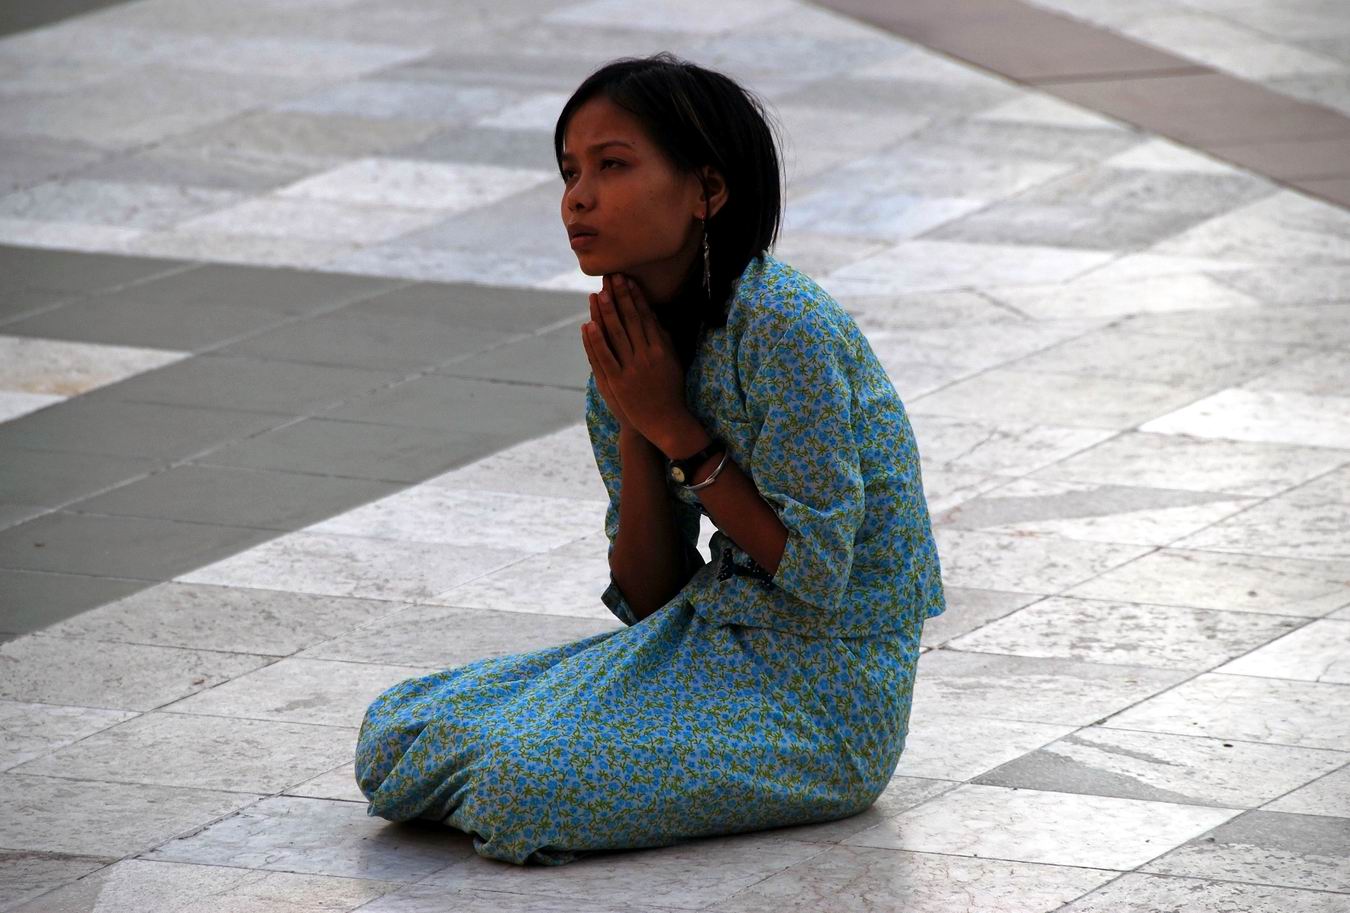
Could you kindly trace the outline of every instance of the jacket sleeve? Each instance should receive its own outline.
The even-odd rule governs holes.
[[[585,418],[597,466],[607,491],[609,499],[604,522],[604,528],[608,542],[607,557],[612,555],[619,525],[620,492],[622,479],[618,424],[599,392],[592,374],[587,382]],[[706,561],[696,547],[700,533],[701,514],[698,509],[671,496],[674,514],[685,556],[686,578]],[[601,600],[620,621],[630,626],[639,622],[611,573],[608,585],[601,594]]]
[[[829,611],[839,608],[850,578],[855,540],[863,522],[865,501],[854,392],[849,368],[856,356],[851,338],[817,311],[798,316],[762,357],[745,391],[747,412],[758,428],[750,456],[749,472],[761,496],[773,505],[788,533],[784,552],[771,580],[774,585],[805,602]]]

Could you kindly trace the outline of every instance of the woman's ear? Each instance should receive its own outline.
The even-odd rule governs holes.
[[[712,166],[703,166],[701,172],[705,189],[706,187],[707,213],[706,218],[710,218],[717,213],[727,200],[727,187],[720,173]]]

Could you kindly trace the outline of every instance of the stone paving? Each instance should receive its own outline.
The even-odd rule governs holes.
[[[835,911],[1327,911],[1350,902],[1350,212],[1198,153],[794,0],[642,3],[141,0],[0,39],[0,470],[0,779],[10,799],[0,820],[0,910],[355,910]],[[550,145],[555,113],[576,82],[604,59],[667,49],[731,73],[765,98],[787,136],[788,224],[775,253],[815,278],[854,314],[904,399],[916,430],[951,610],[926,626],[909,744],[886,794],[853,818],[524,869],[476,856],[466,834],[368,817],[350,769],[356,728],[368,700],[403,677],[616,628],[599,595],[605,584],[604,496],[579,411],[587,368],[576,335],[594,279],[579,273],[560,229]],[[1316,91],[1334,95],[1348,56],[1331,33],[1309,52],[1339,62]],[[1287,4],[1234,0],[1233,9],[1293,20]]]

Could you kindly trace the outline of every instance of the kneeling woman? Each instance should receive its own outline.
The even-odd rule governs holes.
[[[905,744],[922,622],[944,610],[943,592],[914,438],[900,398],[856,323],[818,284],[769,252],[780,222],[779,156],[761,104],[729,78],[665,54],[613,62],[590,75],[563,108],[554,134],[563,184],[561,213],[583,272],[603,279],[580,337],[591,366],[584,417],[609,500],[605,521],[611,578],[600,598],[625,627],[550,648],[487,659],[398,683],[370,704],[361,727],[354,770],[372,816],[435,819],[472,835],[478,854],[517,863],[563,864],[598,850],[664,846],[700,837],[842,818],[866,810],[887,786]],[[704,515],[714,526],[709,563],[696,548]]]

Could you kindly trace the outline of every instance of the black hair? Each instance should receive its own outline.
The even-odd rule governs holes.
[[[565,129],[576,109],[599,93],[634,116],[679,172],[698,174],[703,165],[710,165],[723,176],[728,194],[724,203],[705,223],[710,250],[710,296],[702,289],[703,259],[700,251],[670,307],[659,310],[663,325],[670,331],[682,363],[687,367],[704,326],[724,327],[732,285],[754,258],[761,258],[777,239],[782,218],[783,183],[776,138],[762,101],[729,77],[663,51],[647,57],[626,57],[613,60],[588,75],[563,106],[554,130],[554,146],[560,172]]]

